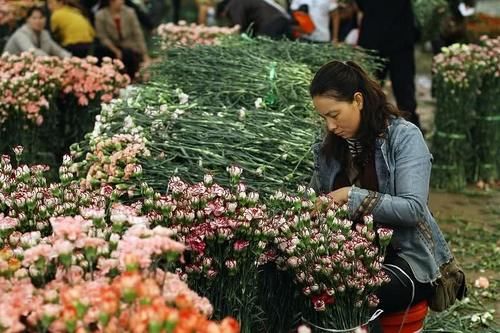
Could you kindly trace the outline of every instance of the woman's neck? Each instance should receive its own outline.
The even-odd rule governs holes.
[[[35,35],[40,36],[40,35],[42,31],[36,30],[29,25],[27,25],[30,31],[31,30]]]
[[[120,14],[121,8],[119,7],[115,8],[117,7],[109,7],[110,12],[112,15],[116,15]]]

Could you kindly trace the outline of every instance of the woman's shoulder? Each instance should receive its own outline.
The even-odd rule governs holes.
[[[96,12],[95,17],[97,19],[101,19],[107,16],[108,16],[109,11],[107,7],[105,7],[100,9]]]
[[[126,14],[128,16],[134,16],[136,15],[134,10],[133,8],[126,5],[123,5],[122,8],[122,12]]]
[[[388,139],[390,146],[397,150],[405,149],[414,150],[423,150],[428,151],[427,145],[420,129],[414,124],[408,121],[403,118],[394,118],[390,120],[387,132]]]
[[[417,135],[422,136],[420,129],[414,124],[401,117],[394,117],[389,120],[389,125],[387,129],[388,134],[390,138],[400,135]]]
[[[20,39],[24,39],[29,38],[31,39],[34,35],[32,31],[27,24],[25,24],[20,27],[11,35],[11,39],[15,40]]]
[[[52,39],[50,33],[47,29],[43,29],[41,32],[41,35],[40,35],[42,39]]]

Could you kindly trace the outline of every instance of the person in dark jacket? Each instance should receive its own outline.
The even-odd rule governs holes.
[[[420,127],[419,119],[416,110],[417,105],[415,94],[415,66],[414,47],[418,34],[412,6],[412,0],[380,0],[376,1],[364,0],[356,0],[358,6],[362,13],[362,17],[358,45],[364,48],[377,51],[379,55],[387,60],[382,68],[376,72],[377,79],[383,81],[389,73],[398,108],[407,113],[410,121]]]
[[[275,38],[289,37],[291,24],[290,19],[286,11],[272,0],[228,0],[223,13],[228,17],[232,24],[241,26],[241,32],[250,32],[254,35],[262,35]]]

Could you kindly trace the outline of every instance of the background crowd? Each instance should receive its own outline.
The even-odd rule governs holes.
[[[239,25],[241,31],[253,35],[262,35],[274,38],[290,38],[312,43],[345,43],[358,45],[375,51],[386,60],[385,65],[375,74],[381,82],[389,75],[393,91],[398,107],[407,113],[410,120],[419,126],[419,120],[416,111],[414,46],[420,35],[411,0],[355,1],[325,0],[196,0],[198,23],[206,25]],[[125,64],[124,70],[133,80],[141,68],[147,67],[150,62],[148,42],[153,31],[159,24],[167,20],[176,23],[179,19],[182,2],[177,0],[78,0],[49,0],[40,2],[41,7],[32,7],[27,10],[25,23],[13,30],[3,50],[15,55],[32,49],[37,55],[52,55],[60,57],[76,56],[83,58],[91,54],[100,59],[107,57],[119,59]],[[450,8],[456,28],[452,36],[440,36],[433,41],[436,52],[442,47],[461,40],[465,12],[458,7],[472,9],[473,2],[462,3],[457,1],[449,1]]]

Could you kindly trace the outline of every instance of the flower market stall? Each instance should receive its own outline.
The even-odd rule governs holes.
[[[170,24],[158,27],[160,50],[145,84],[131,86],[128,76],[120,74],[122,63],[106,59],[98,65],[96,59],[34,57],[30,54],[0,56],[0,181],[0,332],[138,332],[164,333],[343,332],[370,332],[372,322],[381,314],[376,292],[390,280],[382,266],[393,231],[365,215],[351,221],[347,205],[330,205],[330,199],[307,187],[313,167],[312,145],[323,137],[322,123],[313,110],[308,88],[314,73],[328,60],[354,60],[372,73],[381,61],[371,52],[345,45],[302,43],[236,35],[237,30],[183,24],[176,26]],[[432,181],[437,188],[462,189],[467,182],[495,183],[500,173],[499,81],[500,39],[483,37],[477,45],[453,45],[434,59],[434,87],[437,100],[436,129],[432,141],[434,164]],[[431,331],[458,331],[473,316],[458,314],[460,305],[478,313],[470,327],[496,330],[489,311],[472,296],[426,322]],[[420,20],[437,20],[427,14],[443,6],[443,1],[416,1]],[[484,250],[496,254],[499,248],[496,243]],[[499,267],[488,262],[488,271]],[[490,282],[479,279],[482,288]]]

